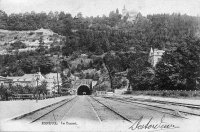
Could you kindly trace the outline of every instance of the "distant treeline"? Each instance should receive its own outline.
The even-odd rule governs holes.
[[[86,44],[83,42],[92,43],[102,43],[107,43],[106,49],[110,46],[116,45],[118,47],[120,43],[124,45],[134,46],[141,50],[149,48],[151,46],[158,48],[162,48],[164,45],[168,47],[183,43],[187,37],[195,36],[199,32],[200,18],[192,16],[176,14],[163,14],[149,15],[145,17],[138,13],[136,20],[132,22],[128,22],[126,17],[122,17],[118,10],[114,11],[111,11],[109,16],[95,17],[83,17],[81,13],[79,13],[73,18],[71,14],[63,12],[51,12],[47,13],[43,12],[39,13],[31,12],[32,13],[7,14],[3,11],[0,10],[0,28],[8,30],[36,30],[40,28],[47,28],[52,30],[64,36],[70,36],[70,41],[80,40],[82,44],[78,45],[80,46]],[[98,48],[105,45],[99,45]],[[100,40],[96,40],[96,38],[100,38]]]

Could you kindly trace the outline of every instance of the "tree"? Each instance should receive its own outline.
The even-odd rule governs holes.
[[[27,47],[26,44],[25,44],[20,41],[17,41],[11,44],[12,49],[17,49],[26,48]]]
[[[98,73],[95,73],[92,79],[95,81],[98,81],[99,80],[99,76]]]
[[[148,86],[149,84],[144,87],[144,86],[143,82],[147,82],[146,81],[150,76],[146,75],[148,74],[149,67],[150,69],[150,65],[147,61],[148,55],[143,53],[135,53],[137,54],[132,54],[129,56],[128,57],[128,61],[129,63],[127,67],[128,67],[127,79],[129,80],[129,84],[131,85],[134,90],[139,90],[146,89],[150,88]]]
[[[5,100],[3,99],[8,100],[8,96],[7,89],[5,86],[1,85],[0,88],[0,93],[1,99],[2,99]]]
[[[164,89],[178,89],[193,90],[197,89],[196,86],[197,81],[200,74],[200,63],[199,52],[200,54],[199,40],[195,41],[190,41],[192,40],[196,40],[191,38],[185,41],[188,43],[183,46],[179,46],[175,51],[167,52],[164,55],[162,60],[156,67],[156,81],[159,88]]]
[[[7,22],[8,16],[7,15],[4,11],[0,10],[0,29],[7,29]]]
[[[82,20],[83,16],[81,12],[80,11],[77,15],[77,18],[81,18]]]
[[[43,96],[43,98],[45,94],[46,96],[48,91],[47,86],[47,82],[46,81],[42,81],[40,86],[37,88],[39,96],[40,99],[40,94],[44,95]]]
[[[120,22],[121,18],[121,15],[120,14],[116,12],[116,13],[113,11],[112,10],[109,14],[109,19],[108,17],[109,23],[108,22],[109,26],[113,27],[116,26],[117,23]]]
[[[116,72],[120,70],[121,66],[120,68],[120,58],[109,52],[108,53],[107,52],[103,58],[103,64],[108,73],[110,82],[111,89],[114,90],[113,83],[114,76]]]
[[[117,7],[116,12],[116,14],[119,14],[119,9]]]

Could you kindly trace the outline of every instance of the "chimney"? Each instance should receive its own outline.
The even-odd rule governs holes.
[[[39,66],[38,70],[38,74],[41,75],[40,68]]]

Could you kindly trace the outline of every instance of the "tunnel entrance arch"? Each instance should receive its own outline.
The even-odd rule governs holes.
[[[91,91],[89,87],[85,85],[82,85],[78,87],[77,91],[77,95],[91,95]]]

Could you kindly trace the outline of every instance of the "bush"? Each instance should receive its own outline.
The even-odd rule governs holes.
[[[162,93],[161,92],[161,96],[168,97],[170,96],[170,93],[165,91]]]
[[[189,92],[185,91],[187,92],[181,92],[180,91],[179,96],[188,97],[189,97]]]
[[[30,36],[34,34],[34,32],[30,32],[29,34]]]
[[[200,96],[200,94],[196,93],[192,95],[194,96],[192,97],[196,97]]]
[[[147,95],[158,96],[160,95],[159,92],[153,92],[155,91],[147,93]]]
[[[132,94],[132,92],[130,91],[125,91],[124,94]]]
[[[193,97],[200,97],[200,92],[195,92],[193,95]]]

